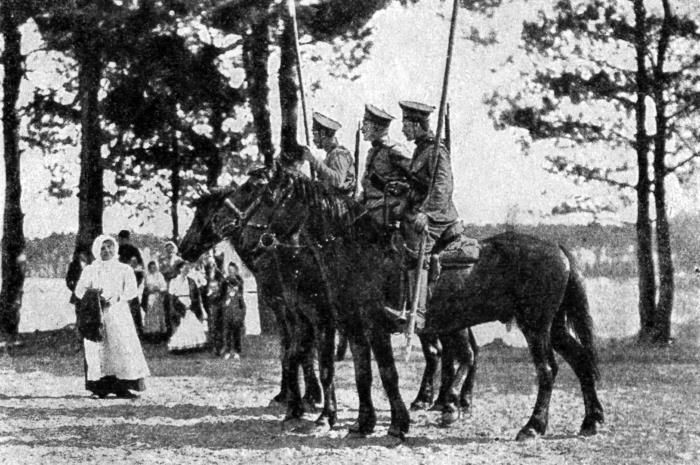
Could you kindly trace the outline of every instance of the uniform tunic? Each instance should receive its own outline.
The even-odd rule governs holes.
[[[409,153],[404,147],[388,138],[383,138],[372,142],[372,147],[368,152],[365,171],[362,182],[364,202],[371,215],[381,224],[383,224],[383,211],[385,200],[384,190],[388,182],[395,181],[407,181],[410,165]],[[386,199],[391,208],[400,208],[401,200],[392,196]]]
[[[316,172],[320,181],[331,191],[347,195],[351,195],[353,193],[355,182],[353,158],[349,150],[340,145],[336,145],[327,152],[326,159],[322,162],[314,158],[311,162],[311,166]]]
[[[458,215],[452,199],[454,185],[449,151],[441,144],[436,154],[434,145],[436,140],[430,136],[421,138],[416,140],[416,146],[410,165],[411,188],[408,201],[408,207],[404,224],[404,234],[408,247],[417,252],[420,242],[420,235],[414,232],[411,222],[417,213],[421,212],[427,214],[429,235],[426,245],[426,252],[430,251],[443,232],[458,221]],[[431,178],[436,163],[439,163],[432,191],[430,189]]]

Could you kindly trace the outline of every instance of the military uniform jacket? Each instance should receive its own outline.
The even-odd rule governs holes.
[[[380,199],[384,197],[384,189],[387,183],[391,181],[407,181],[410,164],[410,159],[407,150],[399,144],[387,138],[373,142],[367,156],[365,171],[362,181],[365,200]]]
[[[315,159],[312,163],[312,167],[316,172],[320,181],[328,188],[332,191],[348,195],[353,194],[355,182],[353,158],[349,150],[342,146],[337,145],[327,153],[326,159],[322,162]]]
[[[450,155],[446,148],[441,144],[437,154],[435,154],[435,137],[426,137],[416,140],[416,147],[410,164],[411,182],[411,190],[409,194],[409,207],[412,211],[425,213],[432,224],[451,224],[459,218],[452,199],[453,191],[453,178]],[[439,163],[435,178],[434,185],[429,198],[428,195],[432,172],[439,159]]]

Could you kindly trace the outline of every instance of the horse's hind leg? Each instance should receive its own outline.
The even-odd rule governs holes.
[[[563,318],[556,318],[552,328],[552,343],[554,348],[572,368],[579,380],[585,407],[585,416],[580,431],[581,435],[589,436],[597,433],[597,424],[604,421],[603,409],[598,398],[595,385],[596,379],[595,370],[591,368],[588,354],[582,345],[573,337],[569,333]]]
[[[469,348],[471,355],[471,364],[468,370],[465,381],[460,392],[460,399],[459,406],[463,413],[468,413],[473,404],[473,389],[476,381],[477,361],[479,348],[471,328],[467,328],[467,333]]]
[[[538,387],[538,394],[533,412],[528,422],[519,432],[516,437],[516,440],[521,441],[533,438],[538,434],[543,435],[546,431],[548,423],[550,401],[557,369],[550,342],[549,331],[545,329],[534,330],[529,328],[523,328],[523,333],[526,339],[537,371]]]
[[[442,352],[436,336],[432,335],[419,335],[421,346],[426,363],[418,394],[410,406],[410,410],[425,410],[430,408],[432,404],[434,395],[434,380],[435,376]]]

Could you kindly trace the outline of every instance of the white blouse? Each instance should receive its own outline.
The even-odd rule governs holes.
[[[113,304],[123,301],[127,301],[137,297],[138,291],[135,275],[133,270],[129,265],[121,263],[118,260],[114,259],[106,262],[98,260],[87,266],[83,271],[75,289],[75,293],[78,298],[82,298],[87,290],[90,288],[102,290],[102,296],[108,303]]]

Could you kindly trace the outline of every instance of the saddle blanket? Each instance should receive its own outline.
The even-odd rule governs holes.
[[[464,268],[477,262],[480,254],[480,244],[476,239],[460,235],[457,239],[449,243],[439,254],[439,263],[442,268]]]

